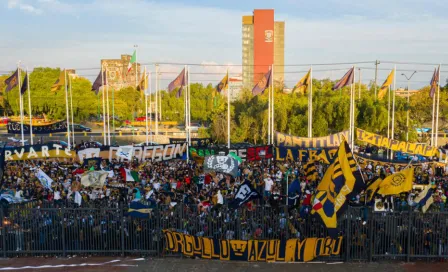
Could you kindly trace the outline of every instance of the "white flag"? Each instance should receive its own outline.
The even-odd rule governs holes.
[[[53,181],[47,174],[40,169],[39,169],[36,175],[36,176],[39,180],[43,186],[44,187],[48,189],[51,189],[51,185]]]
[[[91,171],[84,173],[81,177],[81,184],[86,187],[99,188],[101,188],[104,184],[109,174],[108,172],[104,171]]]
[[[131,161],[133,156],[133,147],[132,145],[129,145],[125,146],[119,146],[119,147],[116,153],[116,156],[123,159],[127,159],[127,160]]]

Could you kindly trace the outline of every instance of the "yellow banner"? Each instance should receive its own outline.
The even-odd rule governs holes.
[[[393,139],[388,138],[380,135],[365,131],[361,129],[357,128],[356,131],[357,136],[357,140],[361,141],[380,147],[386,148],[395,151],[400,151],[405,153],[421,155],[421,156],[432,157],[438,155],[438,148],[430,146],[426,144],[418,143],[410,143]]]
[[[199,237],[171,231],[167,230],[163,230],[166,241],[166,250],[192,257],[199,257],[205,259],[210,259],[257,262],[257,261],[270,262],[306,262],[311,261],[317,257],[340,255],[343,237],[341,236],[335,239],[329,237],[323,238],[290,239],[288,240],[221,240],[203,237]]]
[[[345,139],[348,139],[348,135],[349,131],[340,132],[336,134],[328,135],[329,136],[311,138],[301,137],[294,136],[278,132],[275,133],[276,137],[275,138],[277,147],[278,146],[298,147],[305,148],[314,148],[339,147],[340,143]]]

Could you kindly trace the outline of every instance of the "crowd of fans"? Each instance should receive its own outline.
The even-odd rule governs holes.
[[[65,247],[76,250],[85,248],[108,249],[120,246],[111,242],[117,233],[122,231],[130,248],[146,249],[163,240],[163,234],[155,230],[154,224],[189,234],[225,239],[275,239],[325,236],[325,228],[311,214],[314,193],[327,168],[323,162],[315,162],[316,172],[314,180],[307,178],[302,162],[277,162],[270,160],[240,163],[237,178],[219,173],[204,173],[202,166],[194,161],[176,160],[161,162],[131,162],[114,160],[110,161],[102,160],[99,166],[92,166],[97,170],[109,171],[109,175],[103,187],[92,188],[81,185],[81,175],[93,167],[65,159],[42,160],[6,162],[0,193],[3,197],[8,195],[17,202],[32,203],[32,207],[42,208],[40,212],[25,217],[21,216],[12,233],[18,251],[28,248],[39,249],[39,245],[60,236],[60,223],[65,222],[65,228],[72,238]],[[448,168],[423,162],[415,171],[415,186],[429,184],[435,185],[433,210],[444,210],[448,191],[448,184],[445,174]],[[368,220],[366,211],[373,202],[367,203],[363,191],[348,200],[351,206],[360,206],[356,221],[349,222],[352,237],[356,237],[356,246],[364,240],[369,229],[362,223]],[[88,208],[122,209],[134,201],[141,202],[153,208],[148,220],[127,218],[120,227],[120,213],[99,209],[77,209]],[[233,200],[238,186],[247,179],[263,198],[248,203],[236,210],[228,209],[227,204]],[[361,165],[367,185],[376,177],[384,177],[402,169],[382,163],[374,164],[369,162]],[[385,222],[375,226],[379,234],[377,241],[383,251],[400,252],[393,237],[385,231]],[[409,203],[418,191],[393,196],[394,210],[409,210]],[[39,168],[53,180],[50,188],[45,188],[35,176]],[[138,172],[137,181],[127,181],[122,174],[122,168]],[[45,208],[56,208],[67,207],[65,215]],[[298,183],[300,190],[287,194],[293,183]],[[403,227],[401,233],[408,234],[405,228],[406,222],[400,222]],[[420,230],[414,229],[417,235],[421,235]],[[17,210],[10,217],[17,217]],[[425,228],[424,236],[430,230]],[[341,226],[341,232],[346,230]]]

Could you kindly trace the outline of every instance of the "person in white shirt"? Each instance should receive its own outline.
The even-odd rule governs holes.
[[[264,196],[266,197],[270,197],[272,189],[272,187],[274,183],[270,176],[266,175],[265,179],[264,180],[264,187],[265,185],[264,192]]]

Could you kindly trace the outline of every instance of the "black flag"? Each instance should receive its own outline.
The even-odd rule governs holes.
[[[26,92],[27,88],[28,74],[29,73],[27,73],[22,84],[21,89],[21,93],[22,95]]]
[[[245,182],[239,186],[239,187],[236,194],[234,199],[229,203],[229,208],[234,209],[236,209],[246,203],[254,199],[262,198],[261,197],[261,195],[253,188],[248,180],[245,180]]]

